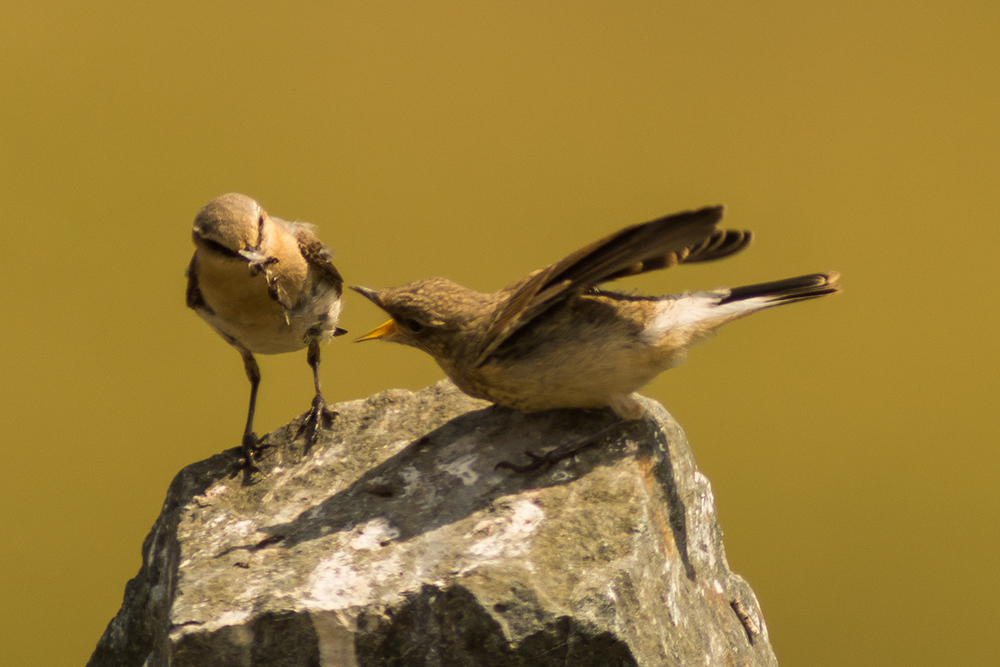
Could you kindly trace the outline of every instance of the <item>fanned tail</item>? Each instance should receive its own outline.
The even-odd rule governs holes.
[[[805,275],[776,281],[745,286],[731,289],[729,295],[716,302],[718,306],[739,302],[754,300],[759,307],[765,307],[815,298],[840,292],[839,279],[841,274],[834,272]]]

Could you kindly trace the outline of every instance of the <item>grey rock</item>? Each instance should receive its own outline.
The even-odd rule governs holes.
[[[141,572],[127,584],[123,606],[106,630],[88,664],[92,666],[458,666],[777,665],[756,598],[745,581],[728,570],[709,481],[696,468],[681,428],[660,405],[645,398],[648,416],[608,435],[604,441],[544,470],[522,475],[494,467],[502,460],[526,462],[525,449],[539,452],[592,435],[615,422],[609,411],[566,410],[527,415],[470,398],[445,381],[418,392],[395,390],[335,406],[340,415],[311,452],[295,436],[300,419],[268,435],[259,473],[238,472],[234,449],[183,469],[171,484],[163,509],[144,544]]]

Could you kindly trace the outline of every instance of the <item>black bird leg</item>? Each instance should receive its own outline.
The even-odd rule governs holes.
[[[266,446],[261,446],[259,439],[253,431],[253,424],[257,394],[261,376],[259,367],[252,353],[245,349],[240,349],[244,364],[247,377],[251,383],[251,388],[247,420],[242,440],[240,467],[252,471],[259,471],[254,464],[254,460]]]
[[[320,349],[318,340],[312,340],[309,344],[307,356],[307,361],[312,370],[314,379],[315,394],[310,411],[296,433],[296,437],[305,433],[306,437],[306,447],[304,451],[308,452],[318,441],[318,434],[320,430],[329,428],[333,420],[338,413],[328,408],[325,400],[322,395],[318,370],[320,362]]]

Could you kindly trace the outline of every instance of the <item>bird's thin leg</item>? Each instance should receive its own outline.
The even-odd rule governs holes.
[[[312,370],[313,374],[316,397],[322,401],[321,387],[318,370],[321,361],[320,357],[321,355],[318,341],[310,341],[307,356],[307,362]]]
[[[246,374],[251,386],[247,420],[242,440],[241,457],[241,465],[251,470],[257,470],[252,460],[265,448],[260,446],[259,439],[253,431],[253,426],[257,394],[261,376],[259,367],[253,355],[249,350],[241,349],[240,352],[243,358]]]
[[[306,452],[318,441],[318,433],[321,429],[329,428],[333,418],[337,416],[336,412],[329,409],[322,395],[319,376],[320,348],[318,340],[312,340],[308,346],[307,361],[313,372],[315,393],[311,408],[305,420],[299,428],[296,438],[305,431],[306,437]]]
[[[532,461],[525,465],[519,465],[509,461],[502,461],[496,464],[495,469],[507,468],[517,473],[527,473],[553,464],[578,452],[583,449],[596,443],[615,431],[631,423],[632,420],[622,419],[588,437],[565,444],[543,455],[539,455],[527,450],[525,453]]]

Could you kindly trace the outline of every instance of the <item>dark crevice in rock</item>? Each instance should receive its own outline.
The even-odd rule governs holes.
[[[675,479],[671,456],[655,457],[654,474],[662,486],[666,497],[670,528],[687,576],[690,580],[695,581],[696,574],[688,553],[687,510],[678,489],[678,485]],[[653,446],[669,453],[670,444],[664,433],[652,425],[648,425],[647,435]]]

